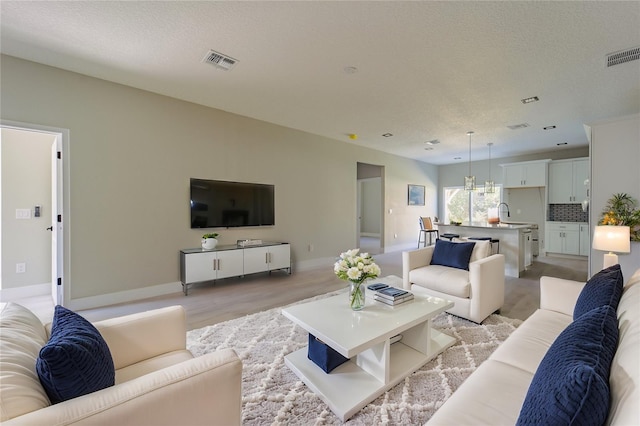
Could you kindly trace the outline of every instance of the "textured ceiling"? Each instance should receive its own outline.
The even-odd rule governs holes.
[[[493,142],[492,158],[588,145],[583,123],[640,112],[640,60],[608,68],[604,67],[606,54],[640,45],[640,1],[554,2],[481,2],[381,1],[221,2],[0,1],[0,51],[9,55],[89,75],[316,134],[435,164],[447,164],[468,160],[468,130],[473,130],[471,160],[488,158],[487,142]],[[201,61],[210,48],[239,60],[232,71],[222,71]],[[541,101],[525,105],[519,100],[536,95]],[[440,140],[433,150],[424,150],[426,140]],[[511,131],[507,126],[528,122],[530,127]],[[345,67],[357,67],[356,73],[345,73]],[[350,140],[348,134],[358,134],[357,140]],[[553,124],[556,130],[542,130]]]

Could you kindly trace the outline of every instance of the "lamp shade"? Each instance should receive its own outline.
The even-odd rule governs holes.
[[[596,226],[593,239],[593,248],[597,250],[622,253],[630,253],[630,226]]]

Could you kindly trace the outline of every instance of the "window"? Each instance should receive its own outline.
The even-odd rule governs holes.
[[[444,214],[443,222],[447,223],[452,220],[461,222],[465,221],[474,222],[485,222],[487,218],[488,209],[497,206],[501,201],[502,185],[495,184],[495,193],[488,194],[483,192],[484,187],[478,187],[476,191],[465,191],[463,187],[444,187]]]

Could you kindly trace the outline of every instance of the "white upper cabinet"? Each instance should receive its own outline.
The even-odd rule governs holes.
[[[543,187],[546,186],[547,164],[550,160],[542,160],[538,161],[534,161],[517,163],[503,164],[503,186],[506,188]]]
[[[564,160],[552,161],[549,165],[549,204],[579,204],[588,197],[588,187],[585,183],[585,180],[589,179],[589,162],[587,158]]]
[[[574,161],[574,165],[573,169],[574,175],[574,197],[576,202],[580,203],[584,200],[588,198],[589,194],[589,186],[584,184],[586,180],[590,179],[590,167],[588,159],[580,159]]]

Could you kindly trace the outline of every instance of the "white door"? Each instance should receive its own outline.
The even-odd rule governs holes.
[[[64,304],[64,279],[63,275],[64,255],[63,222],[63,187],[64,183],[63,162],[63,148],[69,137],[68,130],[31,124],[0,120],[0,126],[27,132],[47,133],[55,137],[51,147],[51,213],[51,222],[48,228],[43,227],[42,232],[51,233],[51,293],[54,304]]]
[[[52,267],[51,275],[52,277],[52,297],[54,305],[63,305],[63,266],[62,262],[63,244],[63,221],[62,210],[63,204],[62,199],[63,195],[62,186],[62,135],[58,134],[55,139],[52,145],[52,176],[51,183],[52,191],[51,228],[48,229],[51,231],[52,257],[51,261]]]

